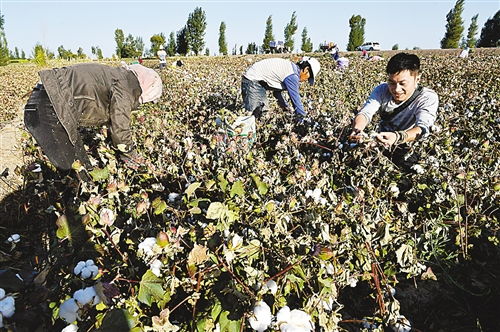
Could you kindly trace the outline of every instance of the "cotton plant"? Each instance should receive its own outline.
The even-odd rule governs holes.
[[[314,331],[314,324],[311,319],[310,315],[303,311],[298,309],[290,310],[289,306],[285,306],[279,310],[276,316],[276,324],[281,332],[305,332]]]
[[[266,330],[271,324],[273,317],[270,307],[263,301],[258,301],[253,309],[253,313],[249,320],[250,325],[255,331],[262,332]]]
[[[3,320],[5,318],[9,318],[13,316],[15,312],[15,299],[11,296],[6,296],[5,290],[2,288],[0,288],[0,328],[4,327]]]
[[[94,287],[86,287],[86,288],[75,291],[72,298],[68,299],[60,305],[59,312],[59,317],[63,319],[70,324],[80,319],[80,310],[86,306],[90,306],[91,307],[99,304],[102,300],[97,293]]]
[[[70,324],[68,325],[62,330],[60,331],[63,332],[78,332],[78,326],[74,324]]]
[[[98,274],[99,270],[92,259],[88,259],[90,260],[83,261],[79,261],[75,267],[73,271],[75,275],[79,276],[84,279],[93,278]]]
[[[316,188],[313,190],[307,190],[305,194],[305,197],[308,198],[312,198],[316,204],[326,205],[327,201],[326,198],[325,198],[321,196],[322,192],[320,188]]]
[[[18,234],[13,234],[8,237],[7,242],[12,243],[10,244],[15,244],[19,242],[20,242],[20,235]]]

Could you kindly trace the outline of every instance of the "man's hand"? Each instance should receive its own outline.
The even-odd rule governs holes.
[[[351,142],[355,143],[359,143],[367,136],[361,130],[354,128],[348,137],[348,141]]]
[[[394,132],[381,132],[375,136],[378,141],[384,145],[384,147],[388,148],[398,141],[398,134]]]

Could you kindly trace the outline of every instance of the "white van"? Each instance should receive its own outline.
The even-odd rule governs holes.
[[[378,42],[366,42],[357,48],[358,51],[364,51],[362,50],[371,51],[379,51],[381,50],[380,45]]]

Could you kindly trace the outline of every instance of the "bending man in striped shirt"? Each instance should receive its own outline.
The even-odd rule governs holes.
[[[293,111],[296,117],[297,121],[302,122],[306,114],[299,93],[299,83],[307,80],[312,85],[320,69],[320,65],[317,59],[307,57],[303,57],[298,63],[294,63],[288,60],[280,58],[272,58],[259,61],[252,65],[242,77],[242,92],[245,109],[253,114],[256,118],[260,118],[264,110],[267,109],[267,101],[266,90],[271,90],[278,101],[279,106],[286,111]],[[286,90],[288,92],[293,108],[289,106],[283,97],[282,92]]]

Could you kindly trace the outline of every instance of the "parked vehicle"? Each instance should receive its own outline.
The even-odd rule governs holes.
[[[371,51],[379,51],[381,50],[380,45],[378,42],[366,42],[357,48],[358,51],[364,51],[362,50]]]
[[[320,44],[320,49],[325,52],[333,50],[336,46],[337,47],[336,43],[332,42],[326,42],[326,41]]]

